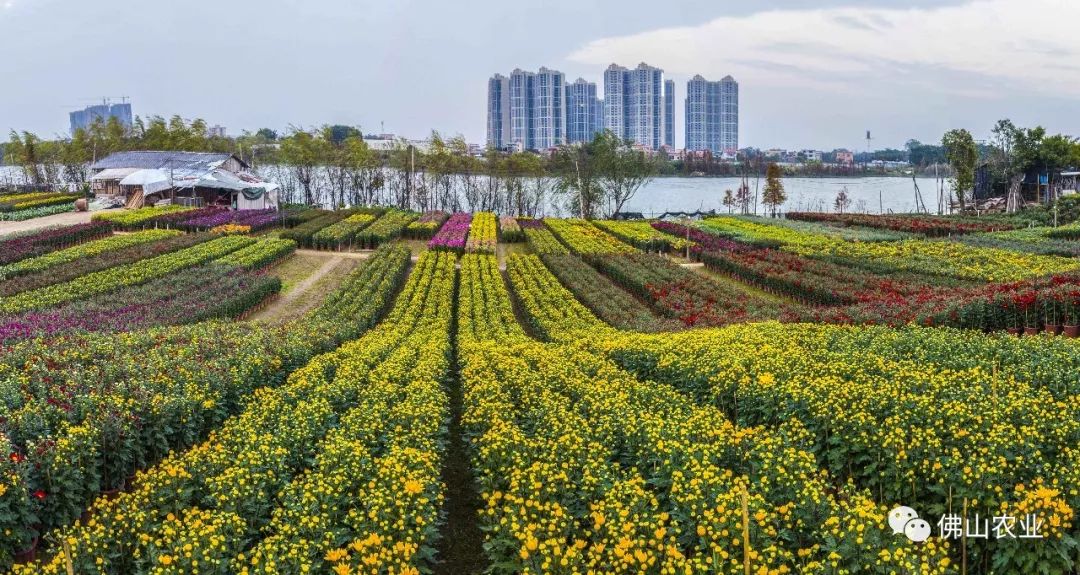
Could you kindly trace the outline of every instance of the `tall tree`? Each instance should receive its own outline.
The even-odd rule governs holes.
[[[28,182],[35,186],[42,186],[49,183],[49,171],[46,164],[48,163],[46,147],[37,135],[27,131],[19,132],[12,130],[9,136],[9,142],[5,149],[11,156],[15,164],[21,167]]]
[[[748,183],[744,180],[738,188],[735,194],[735,203],[742,215],[746,215],[750,213],[750,208],[752,196],[752,193]]]
[[[80,128],[74,133],[70,139],[57,141],[58,149],[58,158],[63,167],[63,178],[68,182],[81,184],[86,182],[88,175],[88,167],[92,159],[89,138],[87,132]]]
[[[564,144],[558,147],[553,155],[551,163],[555,179],[554,190],[565,199],[565,206],[571,214],[587,219],[595,218],[599,213],[604,197],[604,191],[600,184],[602,155],[599,135],[593,141],[584,143]]]
[[[785,202],[787,198],[782,179],[783,173],[781,167],[775,163],[769,163],[766,169],[766,181],[762,196],[762,204],[769,207],[771,217],[776,217],[777,209]]]
[[[281,155],[284,162],[291,170],[303,193],[303,202],[308,205],[316,205],[317,201],[315,183],[317,168],[325,156],[323,145],[324,140],[307,131],[293,127],[290,134],[281,141]]]
[[[966,129],[953,129],[944,134],[942,141],[946,157],[953,170],[952,186],[957,195],[961,211],[965,209],[965,197],[974,187],[976,165],[978,161],[978,150],[972,135]]]
[[[633,148],[628,141],[621,141],[609,132],[603,132],[596,137],[593,143],[599,159],[600,173],[599,184],[611,208],[609,215],[619,214],[624,205],[646,184],[654,178],[658,172],[658,162],[643,151]]]
[[[726,189],[722,200],[722,204],[727,208],[729,214],[732,213],[732,210],[736,203],[733,191],[730,189]]]
[[[834,208],[837,213],[843,214],[850,205],[852,203],[846,186],[840,189],[834,200]]]

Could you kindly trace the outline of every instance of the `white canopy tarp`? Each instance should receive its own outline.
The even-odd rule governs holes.
[[[174,180],[175,186],[179,188],[205,188],[234,191],[241,191],[253,185],[242,180],[233,173],[221,168],[217,168],[208,172],[181,177]]]
[[[138,168],[109,168],[101,171],[90,178],[91,181],[105,181],[120,180],[138,171]]]
[[[132,173],[121,180],[119,185],[126,186],[141,186],[143,190],[144,195],[148,195],[167,190],[172,187],[169,174],[161,170],[155,169],[143,169]]]

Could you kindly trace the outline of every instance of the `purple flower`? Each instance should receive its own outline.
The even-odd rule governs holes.
[[[427,246],[431,249],[464,250],[472,219],[472,214],[468,213],[455,213],[449,219],[429,242]]]
[[[250,225],[253,231],[273,223],[278,215],[275,210],[232,210],[216,209],[209,213],[200,213],[196,217],[190,218],[183,222],[182,226],[192,229],[209,229],[227,224]]]

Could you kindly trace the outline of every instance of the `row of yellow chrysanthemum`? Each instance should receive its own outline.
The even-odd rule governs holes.
[[[245,399],[257,386],[271,384],[284,365],[331,344],[337,337],[353,337],[372,323],[395,291],[408,261],[407,249],[389,248],[379,252],[345,281],[340,293],[330,300],[333,310],[320,310],[282,329],[233,329],[227,324],[209,324],[201,331],[218,346],[226,346],[235,355],[240,348],[246,353],[235,356],[240,365],[217,361],[209,365],[210,372],[182,363],[191,360],[186,350],[195,347],[195,355],[209,361],[208,352],[195,342],[183,343],[197,337],[199,325],[187,328],[170,354],[168,346],[160,350],[167,363],[173,354],[179,358],[175,365],[162,365],[160,375],[139,383],[145,388],[138,393],[152,399],[150,406],[124,404],[124,412],[161,411],[182,398],[181,407],[189,411],[184,421],[193,420],[198,424],[193,431],[180,430],[189,442],[200,437],[197,431],[219,425],[224,416],[247,404],[253,409],[259,403],[254,397],[283,397],[287,392],[261,389],[253,396]],[[199,456],[211,447],[243,448],[243,441],[228,444],[228,434],[213,436],[204,444],[170,458],[136,480],[134,490],[114,500],[100,497],[90,511],[92,518],[69,531],[60,539],[75,538],[69,554],[89,570],[94,565],[130,560],[126,551],[135,543],[148,544],[154,540],[142,537],[157,532],[183,512],[186,503],[205,504],[211,477],[207,477],[209,461]],[[85,439],[75,451],[60,448],[73,442],[63,439],[48,456],[49,468],[64,473],[64,477],[88,481],[102,464],[93,429],[102,422],[94,418],[65,428],[74,439]],[[88,484],[79,483],[77,491],[48,493],[38,505],[49,503],[53,514],[82,502]],[[87,389],[86,398],[106,401],[111,395]],[[142,414],[143,427],[157,425],[157,419]],[[172,337],[172,333],[151,334],[159,343]],[[102,532],[102,527],[114,521],[123,527]],[[126,519],[136,517],[137,511],[145,524],[130,524]],[[143,353],[143,362],[158,355],[157,349]],[[146,428],[153,438],[168,431]],[[185,489],[176,486],[177,477],[186,477]],[[62,554],[56,556],[64,570],[67,557]],[[251,409],[247,419],[234,417],[230,422],[251,421]],[[55,544],[48,552],[60,553],[62,547]],[[199,470],[194,475],[178,461]],[[63,465],[63,461],[81,465],[82,469]],[[170,440],[171,445],[185,446],[182,440]],[[252,450],[266,447],[253,440]],[[26,488],[1,495],[16,495]],[[298,372],[290,381],[303,378]],[[283,356],[264,357],[267,352]],[[279,341],[276,334],[289,336]],[[236,470],[246,462],[238,460]],[[264,330],[269,337],[259,339]],[[117,382],[101,382],[110,387]],[[55,507],[66,499],[68,504]]]
[[[461,330],[459,337],[466,408],[463,423],[474,443],[474,459],[485,505],[482,515],[493,562],[514,573],[611,572],[741,572],[746,561],[769,572],[816,571],[831,567],[864,568],[868,556],[880,572],[920,566],[942,570],[950,565],[942,545],[933,545],[916,552],[909,542],[892,537],[877,520],[878,507],[863,494],[847,488],[843,498],[834,497],[813,456],[799,447],[806,434],[795,421],[776,433],[760,428],[738,430],[715,408],[699,406],[669,386],[637,380],[587,348],[566,344],[544,344],[526,339],[512,328]],[[599,341],[615,333],[599,325],[547,272],[535,257],[513,257],[508,270],[514,288],[538,332],[567,329]],[[472,290],[463,264],[462,295],[483,291],[483,297],[470,296],[490,310],[487,316],[462,300],[460,326],[506,324],[506,289]],[[744,516],[751,548],[743,554]],[[851,541],[827,543],[849,532]],[[741,507],[744,492],[748,503],[745,516]],[[877,551],[888,552],[888,559],[874,556]]]
[[[1078,499],[1077,486],[1077,384],[1069,379],[1080,359],[1080,351],[1066,342],[1046,340],[1024,342],[950,330],[842,328],[829,326],[761,324],[721,330],[647,336],[624,334],[598,326],[584,310],[568,313],[576,305],[549,280],[527,279],[547,272],[532,258],[510,261],[510,275],[523,293],[530,293],[529,281],[543,288],[530,290],[537,296],[521,298],[533,321],[554,337],[604,343],[594,348],[642,376],[666,382],[708,404],[716,406],[745,425],[806,424],[805,443],[821,456],[831,475],[851,479],[883,503],[910,502],[959,512],[963,506],[986,517],[1039,515],[1047,545],[1013,550],[1002,544],[1002,555],[1025,561],[1037,557],[1064,557]]]

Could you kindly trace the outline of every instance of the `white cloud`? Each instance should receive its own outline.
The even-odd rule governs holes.
[[[959,6],[903,9],[852,7],[804,10],[773,10],[740,17],[724,17],[696,26],[663,29],[627,36],[595,40],[572,53],[568,59],[579,63],[605,66],[612,62],[630,65],[643,60],[663,68],[670,74],[688,76],[699,73],[716,80],[729,73],[741,82],[763,87],[808,88],[850,94],[897,83],[956,96],[992,98],[1006,91],[1080,97],[1080,0],[974,0]],[[874,88],[865,87],[870,79]]]

